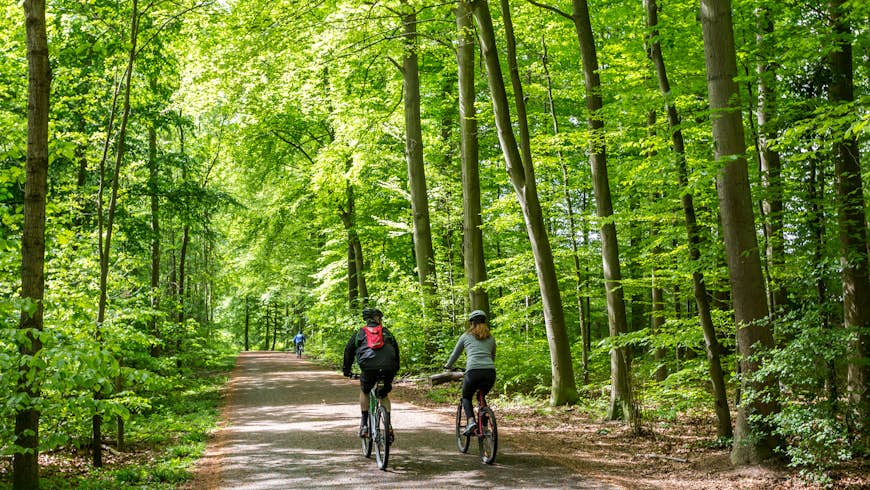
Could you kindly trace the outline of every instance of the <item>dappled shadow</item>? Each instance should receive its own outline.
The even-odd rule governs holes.
[[[472,441],[468,454],[460,454],[456,447],[451,418],[407,404],[394,401],[392,411],[397,440],[391,451],[388,471],[379,471],[373,457],[367,459],[362,456],[357,431],[359,422],[358,383],[285,353],[242,353],[228,396],[225,427],[218,436],[220,440],[204,459],[214,458],[219,468],[219,478],[196,480],[192,488],[284,489],[289,488],[352,488],[376,486],[382,488],[440,488],[457,486],[499,488],[603,488],[601,482],[590,482],[534,455],[513,450],[508,439],[501,439],[497,462],[494,466],[483,465],[478,457],[476,440]]]

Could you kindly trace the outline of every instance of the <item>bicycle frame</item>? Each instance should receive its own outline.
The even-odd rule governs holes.
[[[472,437],[478,438],[479,453],[482,461],[486,464],[494,464],[497,452],[497,425],[495,415],[491,408],[487,405],[484,394],[479,389],[475,395],[478,406],[473,408],[473,419],[475,423],[475,427],[471,434],[465,435],[463,431],[465,416],[461,400],[457,407],[456,420],[456,433],[458,448],[461,453],[467,453],[470,441]]]
[[[371,454],[373,448],[375,448],[376,458],[379,469],[386,470],[389,458],[390,446],[392,442],[390,435],[390,412],[385,409],[382,404],[382,399],[377,397],[377,392],[384,387],[384,380],[378,380],[369,392],[369,436],[363,438],[362,443],[363,455],[368,458]]]

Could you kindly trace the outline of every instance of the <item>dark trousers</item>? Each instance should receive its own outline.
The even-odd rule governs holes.
[[[464,377],[462,387],[462,404],[467,417],[472,420],[473,416],[472,400],[476,392],[480,391],[485,397],[495,384],[496,373],[495,369],[489,369],[474,369],[466,371]]]

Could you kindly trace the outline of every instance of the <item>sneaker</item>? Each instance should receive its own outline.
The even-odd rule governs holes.
[[[391,446],[393,444],[395,439],[395,435],[392,427],[390,427],[388,433],[388,441]]]
[[[464,436],[471,436],[475,434],[477,426],[476,422],[472,420],[473,421],[470,421],[463,433]]]
[[[369,437],[369,429],[367,425],[362,425],[359,430],[359,437],[361,438],[365,438]]]

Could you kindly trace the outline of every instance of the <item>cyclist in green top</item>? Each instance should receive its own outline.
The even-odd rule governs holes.
[[[489,328],[486,313],[481,310],[473,310],[469,316],[469,329],[461,335],[445,367],[446,369],[450,369],[464,350],[466,354],[466,363],[462,389],[462,403],[468,422],[464,435],[473,434],[476,426],[472,404],[472,400],[476,391],[481,391],[484,396],[491,390],[494,385],[496,376],[495,363],[496,345]]]

